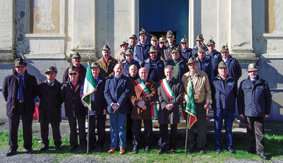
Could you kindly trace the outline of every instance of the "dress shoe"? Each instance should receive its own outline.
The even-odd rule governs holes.
[[[159,149],[159,152],[158,150],[157,155],[163,154],[165,151],[163,149]]]
[[[103,152],[103,148],[101,147],[97,147],[97,151],[99,152]]]
[[[194,148],[189,148],[187,151],[187,152],[192,153],[194,150]]]
[[[17,153],[17,150],[12,148],[11,147],[6,155],[7,156],[11,156]]]
[[[215,152],[217,154],[219,154],[221,151],[221,149],[216,149]]]
[[[82,150],[87,150],[87,146],[82,146]]]
[[[34,151],[30,148],[26,150],[27,155],[28,154],[32,154],[33,152]]]
[[[232,149],[234,148],[231,148],[229,149],[228,150],[230,154],[235,154],[235,150]]]
[[[131,151],[135,154],[139,153],[138,152],[138,148],[135,144],[133,147],[133,151]]]
[[[247,154],[255,154],[257,152],[255,150],[249,149],[247,150]]]
[[[150,152],[150,147],[148,146],[145,147],[145,152],[148,153]]]
[[[125,148],[120,148],[120,152],[118,153],[122,154],[120,155],[125,154],[126,150],[125,152]]]
[[[44,151],[48,149],[48,147],[44,146],[40,149],[40,151]]]
[[[57,150],[61,150],[62,149],[61,146],[56,146],[55,149]]]
[[[258,154],[262,159],[267,160],[269,158],[264,154],[266,153],[261,153],[259,154]]]
[[[198,151],[202,154],[206,153],[205,152],[205,149],[203,148],[198,148]]]
[[[69,151],[73,151],[79,146],[71,146],[69,149]]]
[[[171,154],[176,153],[176,150],[175,149],[171,149],[170,152]]]
[[[114,152],[115,150],[115,148],[110,148],[110,150],[108,150],[109,155],[110,154]]]

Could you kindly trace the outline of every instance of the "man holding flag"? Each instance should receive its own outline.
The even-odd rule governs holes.
[[[193,152],[195,144],[197,144],[197,148],[200,153],[205,153],[204,147],[206,143],[206,132],[207,128],[206,123],[206,110],[209,109],[211,102],[211,93],[209,80],[205,72],[197,69],[198,64],[195,58],[191,57],[187,63],[190,72],[185,73],[182,79],[183,84],[185,91],[184,98],[187,103],[186,111],[190,117],[189,122],[188,139],[189,147],[188,152]],[[197,139],[195,142],[194,135],[194,128],[196,127],[195,122],[196,122],[198,132]],[[192,97],[195,101],[195,108],[194,103]],[[190,96],[193,94],[195,96]]]
[[[97,62],[93,62],[90,67],[90,63],[88,64],[85,81],[84,86],[81,90],[82,98],[83,103],[84,101],[84,106],[88,108],[89,109],[88,114],[89,115],[88,122],[88,134],[89,151],[91,151],[95,148],[95,144],[97,145],[97,149],[98,153],[103,151],[103,146],[105,142],[105,120],[106,110],[107,104],[104,95],[105,82],[105,78],[100,75],[100,68]],[[96,141],[95,129],[96,117],[97,119],[97,130],[98,140]]]
[[[183,113],[181,105],[182,105],[183,98],[183,94],[184,90],[181,82],[173,77],[174,73],[174,71],[173,66],[169,65],[167,65],[164,71],[166,78],[165,78],[160,81],[161,85],[158,89],[158,97],[161,108],[159,111],[158,117],[158,121],[160,125],[160,138],[158,143],[160,147],[160,149],[157,154],[161,154],[165,152],[168,136],[168,124],[170,124],[171,131],[169,149],[170,147],[170,153],[175,153],[176,151],[177,139],[176,140],[177,132],[177,124],[179,123],[179,119],[184,119]]]

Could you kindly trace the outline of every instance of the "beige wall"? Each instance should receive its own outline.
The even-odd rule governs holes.
[[[266,12],[264,13],[266,13],[265,17],[266,21],[265,30],[266,33],[272,33],[274,30],[276,25],[275,23],[275,19],[274,6],[275,0],[265,0],[266,8]]]

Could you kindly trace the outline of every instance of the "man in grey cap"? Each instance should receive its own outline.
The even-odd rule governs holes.
[[[181,39],[181,57],[187,61],[188,59],[192,57],[192,49],[190,48],[188,48],[188,39],[186,39],[185,37]]]
[[[132,65],[136,65],[137,69],[137,71],[140,67],[139,63],[135,60],[133,58],[133,54],[132,50],[128,49],[125,54],[126,59],[120,63],[123,65],[123,73],[126,77],[129,73],[129,67]]]
[[[134,34],[129,37],[129,42],[128,49],[131,49],[134,53],[134,47],[136,44],[137,40],[137,36]]]
[[[198,54],[197,52],[198,57],[196,59],[198,62],[198,70],[201,70],[204,71],[207,75],[210,83],[214,77],[214,73],[212,64],[211,63],[210,57],[206,56],[206,51],[205,46],[201,45],[198,48]]]
[[[207,51],[207,49],[204,44],[204,42],[203,44],[204,39],[202,34],[198,34],[200,35],[197,35],[196,40],[196,44],[194,48],[193,47],[192,52],[193,56],[197,57],[198,48],[201,44],[202,45],[205,47],[205,51]]]
[[[174,41],[175,36],[174,35],[172,31],[168,30],[166,36],[168,42],[165,45],[163,49],[163,55],[165,56],[163,56],[165,60],[166,61],[171,58],[171,53],[174,48],[178,47],[180,46],[176,43]]]
[[[121,45],[120,43],[120,46],[122,50],[122,51],[116,58],[116,60],[120,63],[125,60],[125,56],[126,58],[125,54],[128,48],[128,43],[125,41],[123,41]]]
[[[222,61],[221,55],[220,52],[219,53],[216,49],[215,51],[215,43],[213,39],[210,39],[207,44],[207,47],[208,51],[206,51],[206,56],[209,56],[211,60],[212,65],[214,73],[214,77],[217,76],[218,72],[218,68],[217,68],[220,61]]]
[[[148,52],[150,48],[150,45],[146,39],[147,39],[147,34],[145,30],[143,28],[139,33],[139,39],[140,41],[135,45],[134,50],[134,59],[139,62],[140,66],[142,64],[144,60],[145,60],[150,57],[149,56]]]
[[[100,67],[100,75],[105,78],[106,78],[110,77],[114,75],[114,70],[113,72],[114,66],[119,62],[111,56],[111,54],[110,47],[108,45],[104,45],[102,51],[102,53],[103,57],[98,60],[97,63]]]
[[[72,65],[78,68],[78,71],[80,75],[79,77],[82,81],[83,80],[85,79],[86,69],[81,63],[80,65],[81,59],[81,57],[79,53],[75,53],[74,55],[73,53],[72,60]],[[68,73],[69,67],[64,71],[63,78],[63,82],[68,80]]]
[[[33,153],[32,146],[32,126],[33,114],[35,109],[35,105],[34,100],[36,96],[37,90],[37,82],[35,77],[29,74],[26,69],[26,63],[24,59],[17,58],[15,61],[15,69],[14,74],[7,76],[4,80],[2,90],[3,97],[6,102],[7,116],[9,119],[9,144],[10,148],[6,156],[11,156],[16,154],[18,146],[18,130],[20,119],[22,119],[23,131],[24,147],[27,151],[28,155],[29,154]]]
[[[264,122],[264,119],[270,115],[271,109],[271,102],[272,102],[270,90],[268,84],[268,82],[260,78],[258,74],[259,69],[255,63],[253,63],[248,65],[248,78],[242,81],[239,88],[237,102],[239,115],[244,118],[245,118],[246,122],[247,131],[249,146],[247,153],[257,153],[261,158],[265,160],[269,158],[265,155]]]
[[[39,118],[41,133],[42,145],[42,149],[41,147],[40,151],[44,151],[49,148],[49,142],[48,138],[49,130],[49,123],[51,124],[54,142],[54,144],[56,148],[56,150],[61,150],[61,144],[62,144],[60,132],[61,112],[61,108],[62,100],[60,96],[61,83],[56,80],[55,78],[57,74],[57,68],[52,66],[50,66],[45,73],[47,78],[46,80],[40,83],[38,87],[38,91],[37,95],[40,100],[39,107]]]

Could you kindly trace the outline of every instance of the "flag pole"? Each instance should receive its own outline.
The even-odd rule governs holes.
[[[89,105],[90,108],[88,108],[88,116],[87,125],[88,129],[87,138],[87,156],[89,153],[89,117],[90,113],[91,105],[91,95],[90,98],[90,107]],[[89,55],[89,60],[88,64],[91,64],[90,63],[91,55],[90,57]],[[86,65],[88,66],[90,65]]]
[[[185,155],[187,151],[187,146],[188,132],[188,118],[189,114],[187,114],[186,125],[186,133],[185,146]]]

